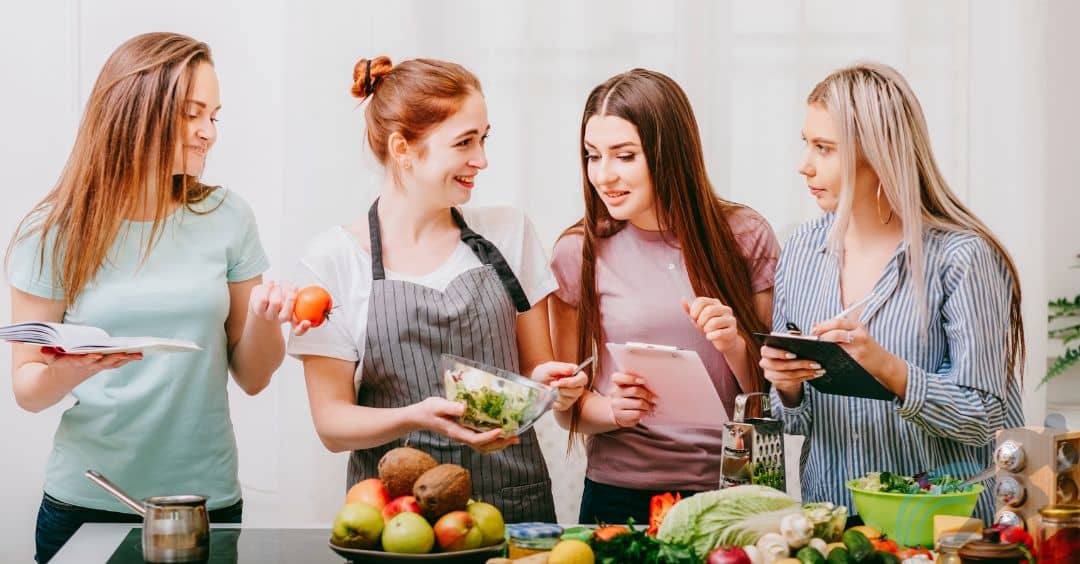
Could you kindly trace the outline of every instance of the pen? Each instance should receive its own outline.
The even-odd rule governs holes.
[[[574,375],[581,371],[595,360],[595,355],[592,355],[576,366],[570,374],[566,376],[554,376],[552,382],[556,380],[560,380]]]
[[[693,304],[696,297],[691,285],[684,280],[681,272],[674,263],[669,263],[667,267],[667,274],[682,298],[689,304]]]
[[[584,360],[584,361],[575,367],[571,375],[575,374],[581,371],[589,365],[596,359],[595,355],[593,355]]]
[[[864,305],[874,297],[874,293],[872,292],[858,300],[832,318],[834,319],[838,319],[846,317],[860,307]]]

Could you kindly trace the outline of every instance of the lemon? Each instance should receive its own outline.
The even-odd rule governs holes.
[[[548,557],[547,564],[595,564],[595,556],[590,546],[585,542],[578,540],[563,540],[554,546]]]

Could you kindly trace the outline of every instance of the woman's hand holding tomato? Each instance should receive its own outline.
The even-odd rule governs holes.
[[[303,335],[313,324],[309,321],[299,319],[294,312],[294,306],[297,300],[299,292],[292,284],[269,281],[256,285],[251,291],[249,302],[250,313],[258,320],[280,324],[291,323],[294,335]]]

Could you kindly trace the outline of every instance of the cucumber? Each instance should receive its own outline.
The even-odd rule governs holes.
[[[829,564],[854,564],[855,562],[846,548],[842,547],[838,547],[831,550],[826,561]]]
[[[842,540],[849,552],[852,559],[856,562],[862,562],[874,553],[874,548],[866,536],[861,532],[854,530],[848,530],[843,533]]]
[[[827,564],[827,561],[817,549],[808,546],[801,549],[797,552],[796,557],[800,562],[802,564]]]
[[[897,555],[895,555],[889,552],[881,551],[877,551],[877,557],[879,564],[901,564],[901,562]]]

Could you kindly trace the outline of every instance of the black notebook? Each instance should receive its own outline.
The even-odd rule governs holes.
[[[837,343],[819,340],[815,337],[774,333],[770,334],[754,333],[765,345],[793,353],[802,359],[815,361],[827,372],[822,376],[808,381],[818,391],[830,394],[882,400],[892,400],[897,397],[879,382],[860,365],[841,347]]]

